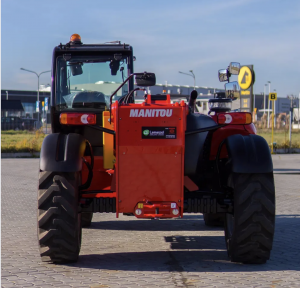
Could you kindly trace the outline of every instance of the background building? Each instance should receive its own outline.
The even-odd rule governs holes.
[[[137,91],[135,97],[137,101],[142,101],[146,92],[153,95],[160,94],[171,94],[174,101],[180,99],[187,101],[191,92],[195,89],[198,93],[197,106],[199,112],[206,114],[209,112],[208,100],[214,97],[214,93],[218,91],[224,91],[224,90],[211,87],[176,85],[166,83],[164,84],[156,84],[155,86],[145,87],[145,91]],[[37,95],[37,91],[11,90],[1,90],[1,116],[18,116],[37,119],[36,107]],[[278,99],[275,103],[275,112],[277,117],[281,113],[289,114],[291,108],[293,108],[294,114],[294,121],[298,121],[299,118],[297,108],[299,111],[299,98],[291,99],[278,97]],[[260,94],[255,94],[253,99],[256,112],[255,118],[259,121],[263,115],[272,110],[272,103],[268,104],[268,95],[265,95],[265,105],[264,102],[264,96]],[[46,112],[43,111],[42,102],[45,101],[45,98],[49,98],[49,106],[50,104],[50,87],[45,87],[41,84],[39,95],[40,105],[39,110],[41,119],[46,117]],[[238,100],[233,101],[232,109],[237,111],[240,107],[240,101]],[[49,108],[47,115],[47,122],[50,122]]]
[[[1,90],[1,114],[2,118],[4,112],[4,116],[14,116],[30,118],[37,118],[36,107],[37,95],[37,91],[12,90]],[[40,108],[39,106],[40,115],[42,115],[42,101],[45,101],[46,97],[50,99],[50,92],[42,91],[39,92]],[[21,115],[20,113],[20,101],[23,108]],[[11,104],[5,104],[9,102]],[[6,109],[7,106],[10,109]],[[15,104],[15,109],[13,108]]]
[[[1,117],[15,116],[20,117],[25,117],[25,113],[21,100],[1,100]]]

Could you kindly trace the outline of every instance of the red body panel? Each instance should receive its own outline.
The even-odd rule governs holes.
[[[177,204],[182,216],[183,210],[183,195],[184,153],[187,107],[183,102],[181,105],[169,104],[165,104],[161,105],[157,103],[127,104],[118,105],[118,101],[113,104],[113,116],[116,134],[116,180],[118,212],[133,213],[137,203],[146,202],[158,202],[171,201]],[[151,139],[142,137],[142,131],[143,127],[163,127],[176,128],[176,139]],[[165,111],[161,113],[157,109],[169,110],[167,118]],[[131,112],[132,108],[136,111]]]
[[[256,130],[255,126],[252,122],[251,124],[243,125],[227,125],[215,131],[212,138],[211,145],[210,156],[209,160],[213,160],[215,159],[220,145],[223,140],[229,136],[233,135],[238,134],[245,136],[249,135],[250,134],[256,134]],[[226,145],[223,145],[220,156],[220,158],[227,158],[228,156]],[[212,117],[217,123],[217,115],[213,115]]]

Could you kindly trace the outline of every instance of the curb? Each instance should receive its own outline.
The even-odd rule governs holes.
[[[273,154],[291,154],[300,153],[300,148],[290,148],[292,149],[286,148],[280,148],[278,149],[274,149]]]
[[[40,152],[32,152],[34,153],[26,152],[20,152],[18,153],[1,153],[1,158],[39,158],[40,156]],[[281,154],[288,154],[300,153],[300,148],[292,148],[290,153],[288,148],[284,149],[285,148],[275,149],[272,155]]]
[[[1,153],[1,158],[39,158],[40,156],[40,152],[32,152],[34,153],[26,152],[20,152],[18,153]]]

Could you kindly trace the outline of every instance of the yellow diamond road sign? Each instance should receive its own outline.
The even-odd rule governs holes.
[[[241,89],[245,90],[249,88],[251,86],[252,82],[252,73],[249,67],[245,66],[244,66],[242,67],[241,68],[238,77],[238,82],[240,86]]]
[[[269,100],[273,101],[277,100],[277,93],[271,92],[273,93],[269,93]]]

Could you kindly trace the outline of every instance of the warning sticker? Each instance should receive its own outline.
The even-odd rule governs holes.
[[[142,127],[142,139],[176,139],[176,127]]]

